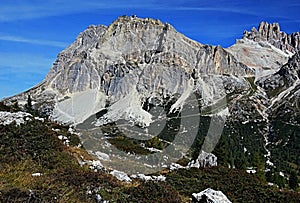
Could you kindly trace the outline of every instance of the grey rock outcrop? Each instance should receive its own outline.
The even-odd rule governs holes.
[[[208,188],[203,191],[199,193],[193,193],[192,196],[192,202],[195,203],[231,203],[231,201],[220,191],[216,191],[210,188]]]
[[[31,114],[24,112],[18,112],[14,113],[8,112],[0,111],[0,125],[8,125],[12,123],[15,123],[17,125],[23,124],[27,121],[32,119],[33,118]]]
[[[288,51],[294,53],[300,49],[300,33],[296,32],[291,34],[287,34],[287,33],[281,31],[278,23],[274,23],[270,24],[266,22],[261,22],[258,28],[258,31],[257,29],[253,27],[251,31],[245,31],[243,37],[257,42],[266,41],[267,41],[272,45],[284,51]]]
[[[87,89],[100,89],[110,96],[114,96],[118,98],[128,92],[127,80],[134,79],[139,73],[148,74],[146,71],[156,72],[160,71],[158,66],[173,67],[178,72],[186,72],[189,76],[195,68],[197,74],[232,74],[239,75],[251,72],[251,70],[239,63],[221,47],[204,46],[183,36],[179,33],[170,25],[157,20],[149,19],[142,19],[134,17],[121,17],[108,26],[90,26],[87,30],[80,34],[74,43],[60,54],[57,59],[46,78],[47,85],[63,94],[83,91]],[[170,72],[173,69],[168,68]]]
[[[201,168],[217,166],[217,158],[214,154],[210,153],[208,153],[202,150],[199,155],[197,159],[189,163],[187,167],[189,168],[193,167],[197,168]]]

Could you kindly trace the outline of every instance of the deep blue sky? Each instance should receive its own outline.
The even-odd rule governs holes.
[[[148,1],[132,0],[127,1],[123,0],[87,0],[83,1],[77,0],[68,1],[62,0],[0,0],[0,99],[23,91],[42,81],[49,70],[58,53],[71,43],[72,43],[78,34],[91,24],[101,24],[108,25],[119,16],[135,14],[139,17],[151,17],[170,23],[180,32],[193,39],[205,44],[221,45],[227,47],[233,44],[237,38],[241,38],[243,31],[256,27],[261,21],[274,22],[279,22],[283,31],[290,33],[300,30],[300,0],[271,0],[265,1],[253,0],[249,1],[235,0],[218,0],[212,1],[190,0],[152,0]]]

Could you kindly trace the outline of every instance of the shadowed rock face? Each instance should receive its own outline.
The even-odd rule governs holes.
[[[271,100],[272,109],[270,109],[270,113],[271,117],[276,118],[280,118],[289,122],[300,123],[300,112],[299,114],[300,103],[300,54],[298,50],[292,58],[275,73],[262,78],[256,82],[258,85],[263,88]]]
[[[258,81],[258,85],[264,88],[267,92],[267,93],[271,91],[276,91],[279,93],[281,92],[277,90],[280,88],[284,88],[286,89],[292,86],[295,82],[299,80],[300,76],[300,59],[299,52],[297,52],[293,57],[289,59],[289,61],[285,64],[275,73],[265,77]]]
[[[266,41],[277,48],[278,48],[284,51],[288,51],[294,53],[298,50],[300,49],[300,33],[296,32],[291,34],[287,34],[287,33],[281,31],[278,23],[274,23],[270,24],[266,22],[261,22],[258,28],[258,31],[256,28],[252,28],[251,32],[245,31],[243,37],[257,42],[264,41]]]

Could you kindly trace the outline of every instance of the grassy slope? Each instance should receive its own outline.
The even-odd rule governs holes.
[[[80,167],[77,159],[82,156],[86,159],[91,159],[84,149],[75,147],[79,142],[79,138],[67,132],[68,128],[49,121],[43,122],[34,120],[20,126],[16,126],[13,124],[6,126],[0,126],[0,202],[96,202],[96,194],[100,194],[103,198],[112,202],[189,202],[192,192],[199,192],[209,187],[223,192],[232,202],[299,202],[300,194],[295,192],[284,191],[280,191],[276,188],[268,186],[254,175],[244,173],[244,171],[222,167],[218,167],[209,169],[200,169],[180,170],[171,172],[165,171],[164,173],[167,177],[167,182],[143,182],[139,180],[135,180],[131,183],[124,183],[119,181],[115,178],[108,174],[100,171],[96,172],[92,171],[86,166]],[[65,146],[56,136],[63,135],[68,137],[71,141],[71,146]],[[31,175],[38,172],[44,175],[35,177]],[[61,130],[58,132],[52,131],[53,128]]]

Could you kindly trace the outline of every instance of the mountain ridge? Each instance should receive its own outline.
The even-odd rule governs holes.
[[[261,22],[258,27],[258,31],[254,26],[249,33],[249,31],[244,31],[243,36],[243,38],[246,38],[255,41],[267,41],[272,45],[284,51],[288,51],[293,53],[298,52],[296,51],[300,49],[300,32],[295,32],[291,34],[288,34],[280,30],[280,27],[278,23],[275,23]]]

